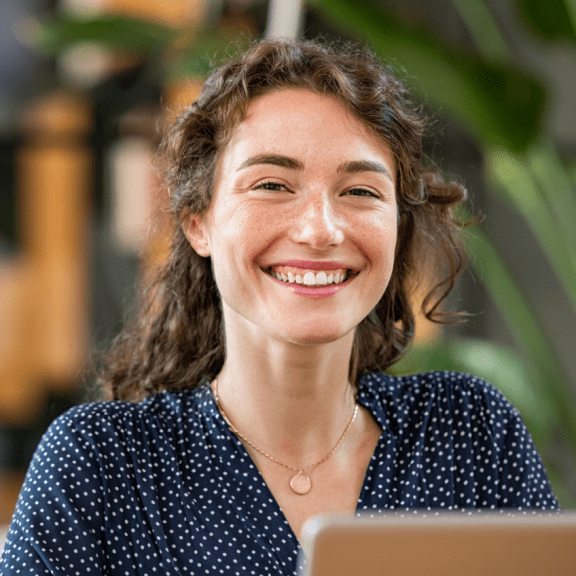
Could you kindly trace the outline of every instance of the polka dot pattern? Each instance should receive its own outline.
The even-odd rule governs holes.
[[[206,385],[190,391],[157,393],[140,403],[110,402],[79,405],[54,421],[38,446],[23,486],[0,565],[0,574],[137,575],[224,574],[228,575],[295,574],[299,544],[278,505],[246,451],[221,418]],[[558,507],[538,454],[517,411],[492,386],[476,378],[455,372],[439,372],[404,377],[370,374],[360,379],[358,400],[377,420],[384,431],[369,465],[357,507],[358,514],[368,510],[498,508],[553,509]]]

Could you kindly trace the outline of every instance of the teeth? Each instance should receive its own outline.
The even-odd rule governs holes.
[[[306,272],[303,278],[303,283],[308,286],[316,285],[316,278],[313,272]]]
[[[327,276],[325,272],[321,271],[316,275],[315,279],[315,283],[317,284],[324,285],[328,283],[327,280]]]
[[[341,273],[339,272],[335,274],[331,273],[327,275],[325,271],[321,271],[316,274],[314,272],[310,271],[305,272],[304,275],[298,274],[294,274],[290,272],[286,273],[278,273],[274,271],[270,271],[272,276],[281,281],[288,283],[295,283],[307,286],[313,286],[318,285],[323,286],[331,284],[338,284],[343,282],[347,279],[348,275],[347,271]]]

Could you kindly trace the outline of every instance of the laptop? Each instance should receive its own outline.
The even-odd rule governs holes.
[[[503,510],[495,512],[472,511],[445,513],[430,511],[386,512],[357,517],[337,514],[316,516],[307,521],[300,538],[303,550],[299,563],[301,576],[542,576],[576,576],[576,512],[515,511]]]

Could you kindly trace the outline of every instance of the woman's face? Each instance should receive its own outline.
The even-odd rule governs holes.
[[[253,100],[244,119],[236,128],[218,164],[212,201],[203,215],[190,215],[183,225],[188,238],[199,255],[211,257],[214,274],[221,295],[227,335],[232,331],[301,344],[329,343],[350,334],[375,306],[385,291],[392,272],[397,235],[397,209],[395,187],[395,165],[391,151],[335,98],[304,89],[281,89]]]

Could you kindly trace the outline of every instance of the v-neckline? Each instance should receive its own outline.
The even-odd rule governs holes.
[[[277,513],[297,545],[295,553],[302,548],[299,540],[279,503],[250,454],[242,442],[232,431],[220,412],[213,397],[210,383],[206,383],[206,392],[210,399],[206,402],[212,415],[221,430],[226,431],[227,436],[231,440],[242,459],[246,462],[253,473],[253,477],[258,483],[265,499],[266,495],[276,508]],[[374,420],[382,430],[366,468],[362,484],[356,503],[354,514],[360,512],[363,504],[362,500],[369,488],[370,477],[369,472],[375,462],[385,449],[389,435],[380,414],[374,413],[373,408],[367,401],[365,388],[359,383],[357,402],[368,411]],[[275,543],[269,538],[271,548],[277,554]],[[226,463],[223,455],[221,460]]]

